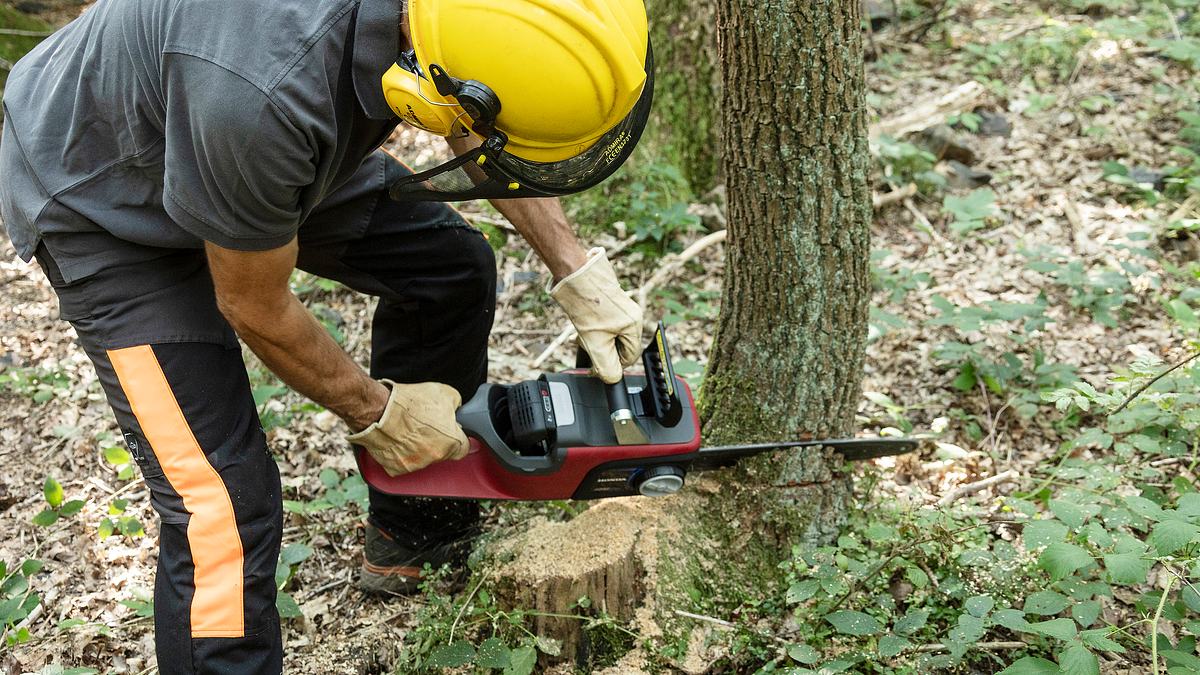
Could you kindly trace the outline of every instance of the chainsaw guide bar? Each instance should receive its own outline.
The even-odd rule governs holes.
[[[915,440],[895,438],[798,440],[700,448],[700,426],[688,384],[675,375],[662,323],[642,355],[643,373],[626,373],[621,382],[609,386],[588,374],[586,359],[576,369],[510,385],[483,384],[457,412],[458,421],[472,444],[465,459],[437,463],[413,473],[390,477],[361,447],[355,450],[364,479],[374,488],[389,494],[434,497],[515,500],[593,499],[631,495],[664,496],[682,489],[687,471],[714,469],[734,464],[744,457],[791,448],[830,448],[853,461],[907,453],[918,447]]]

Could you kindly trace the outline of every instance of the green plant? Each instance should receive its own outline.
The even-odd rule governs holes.
[[[455,598],[439,593],[437,589],[448,569],[432,570],[427,567],[422,589],[425,602],[419,614],[416,627],[406,635],[398,672],[409,672],[470,667],[475,672],[499,672],[503,675],[528,675],[535,672],[539,653],[554,657],[561,655],[562,645],[556,640],[534,634],[527,625],[531,619],[541,616],[581,622],[585,637],[591,646],[589,663],[575,664],[589,670],[609,666],[631,646],[637,635],[600,611],[585,596],[579,599],[571,613],[555,614],[519,609],[506,610],[501,608],[486,587],[487,575],[477,573],[466,596]]]
[[[43,495],[47,506],[32,519],[33,524],[45,527],[52,525],[61,518],[69,517],[78,513],[86,503],[84,500],[73,500],[64,502],[64,490],[57,480],[49,476],[44,480]]]
[[[6,563],[0,560],[0,624],[3,628],[4,645],[10,646],[28,641],[31,637],[28,627],[20,625],[41,602],[40,595],[32,590],[30,579],[43,568],[43,563],[35,559],[26,559],[17,567],[10,571]]]
[[[313,553],[313,549],[305,543],[293,543],[281,549],[275,576],[277,591],[276,606],[281,618],[296,618],[304,615],[293,596],[285,590],[294,578],[301,563],[310,558]]]
[[[661,256],[677,245],[679,236],[698,230],[702,225],[699,217],[689,213],[687,208],[691,195],[686,180],[678,168],[669,164],[645,161],[642,157],[635,157],[616,177],[596,189],[568,198],[566,202],[574,220],[580,223],[584,231],[595,230],[600,224],[623,222],[628,232],[636,237],[635,249],[656,256]]]
[[[991,189],[981,188],[972,191],[964,197],[960,197],[953,195],[946,195],[943,201],[943,213],[949,214],[952,218],[949,227],[956,234],[964,234],[985,227],[988,220],[997,217],[1000,213],[995,203],[995,194]]]
[[[286,511],[302,514],[311,514],[352,505],[356,506],[359,513],[365,513],[368,505],[368,489],[360,474],[355,471],[342,478],[337,471],[330,468],[320,470],[318,477],[323,489],[320,496],[309,501],[293,500],[283,500],[283,506]]]
[[[44,403],[54,398],[69,395],[72,383],[69,377],[61,371],[36,368],[7,368],[0,376],[0,386],[15,394],[30,397],[35,403]]]
[[[905,141],[900,141],[884,134],[875,142],[883,178],[889,184],[897,187],[914,183],[922,194],[929,194],[945,187],[945,178],[934,170],[937,158],[931,153]]]
[[[1067,258],[1056,253],[1043,250],[1035,251],[1021,251],[1027,259],[1026,265],[1029,269],[1049,276],[1052,281],[1070,291],[1069,303],[1074,307],[1087,310],[1096,322],[1111,328],[1116,327],[1123,308],[1129,300],[1133,288],[1126,274],[1144,273],[1145,269],[1127,262],[1122,270],[1103,268],[1095,272],[1090,271],[1081,260]]]

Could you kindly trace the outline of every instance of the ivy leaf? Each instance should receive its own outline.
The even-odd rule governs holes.
[[[1080,625],[1085,627],[1093,624],[1098,619],[1101,609],[1101,605],[1099,601],[1095,600],[1078,602],[1071,606],[1071,615]]]
[[[911,642],[905,638],[892,635],[886,635],[879,639],[878,651],[881,657],[886,658],[891,658],[898,655],[911,646]]]
[[[1029,632],[1030,623],[1025,618],[1024,611],[1009,608],[998,610],[993,614],[992,620],[996,624],[1014,631]]]
[[[1077,631],[1075,623],[1072,619],[1064,618],[1058,618],[1045,621],[1031,623],[1028,629],[1029,631],[1063,640],[1068,640],[1072,638],[1076,635]]]
[[[511,651],[498,637],[492,637],[485,640],[479,645],[475,662],[478,667],[490,669],[501,669],[506,668],[510,665],[511,657]]]
[[[1079,635],[1084,644],[1096,649],[1118,653],[1123,653],[1127,650],[1108,636],[1115,630],[1110,628],[1101,628],[1085,631],[1081,631]]]
[[[914,609],[908,611],[904,616],[896,621],[893,627],[894,632],[903,635],[910,635],[926,625],[930,612],[929,610],[921,609]]]
[[[44,498],[51,508],[57,509],[63,503],[64,497],[63,490],[60,483],[52,477],[48,476],[45,480],[43,488]]]
[[[1026,599],[1023,610],[1027,613],[1046,616],[1057,614],[1065,609],[1070,602],[1066,596],[1055,591],[1043,590],[1029,595]]]
[[[1150,568],[1150,561],[1143,559],[1140,554],[1130,553],[1115,553],[1103,556],[1104,564],[1110,581],[1116,584],[1131,585],[1143,583],[1147,580],[1148,572]]]
[[[785,599],[788,604],[797,604],[805,601],[813,597],[820,589],[820,582],[814,579],[804,580],[791,585],[786,592]]]
[[[995,603],[991,597],[986,595],[978,595],[967,599],[963,606],[967,612],[976,617],[982,618],[994,607]]]
[[[1026,656],[1015,662],[1010,666],[997,674],[1000,675],[1061,675],[1060,667],[1056,663],[1040,658]]]
[[[297,618],[304,615],[298,604],[291,595],[280,590],[277,594],[276,604],[279,615],[283,618]]]
[[[434,668],[457,668],[471,663],[477,654],[475,648],[471,643],[464,640],[460,640],[448,645],[443,645],[434,650],[425,665]]]
[[[1097,657],[1082,644],[1074,644],[1057,656],[1064,675],[1100,675],[1099,663]]]
[[[1051,499],[1049,503],[1049,507],[1052,513],[1061,521],[1073,530],[1077,529],[1083,525],[1087,517],[1082,508],[1072,502],[1061,499]]]
[[[1046,520],[1035,520],[1027,523],[1024,527],[1023,536],[1026,549],[1032,550],[1044,546],[1064,541],[1068,533],[1068,528],[1056,520],[1050,519]]]
[[[1038,563],[1039,567],[1046,570],[1054,581],[1058,581],[1073,573],[1077,570],[1092,563],[1093,559],[1087,551],[1076,545],[1063,542],[1058,542],[1047,547],[1040,557]]]
[[[1168,520],[1156,525],[1153,530],[1148,540],[1155,548],[1161,557],[1170,555],[1191,542],[1193,538],[1200,534],[1200,527],[1184,521]]]
[[[806,644],[795,644],[787,647],[787,654],[793,660],[803,665],[811,665],[817,662],[820,658],[820,654],[812,647]]]
[[[293,566],[298,564],[309,558],[313,552],[312,548],[302,543],[295,543],[284,547],[280,553],[280,561],[288,565]]]
[[[503,671],[503,675],[530,675],[533,671],[536,665],[537,659],[537,652],[532,646],[523,646],[512,650],[510,654],[510,665]]]
[[[873,635],[881,632],[883,628],[879,621],[873,617],[864,613],[850,610],[842,610],[830,614],[823,617],[841,633],[859,636]]]

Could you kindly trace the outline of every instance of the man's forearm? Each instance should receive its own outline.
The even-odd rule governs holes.
[[[557,198],[525,198],[508,200],[493,199],[489,202],[508,219],[521,235],[534,249],[556,280],[560,280],[583,265],[587,259],[586,252],[580,243]],[[445,139],[455,155],[461,155],[479,146],[479,140],[474,137],[454,137]],[[474,165],[468,165],[466,170],[479,181],[485,177]]]
[[[386,404],[388,396],[387,388],[370,378],[337,344],[298,299],[294,296],[271,320],[258,323],[239,322],[235,324],[238,334],[271,371],[296,391],[329,409],[347,422],[352,431],[362,430],[378,419]]]
[[[267,367],[294,389],[337,414],[355,431],[363,429],[379,418],[386,404],[389,392],[385,386],[373,380],[343,351],[289,289],[288,279],[296,261],[298,246],[294,240],[285,246],[270,251],[248,252],[226,249],[210,244],[206,247],[219,308],[238,334]]]
[[[492,204],[509,220],[527,242],[532,246],[556,280],[560,280],[586,263],[586,252],[580,243],[557,198],[528,198],[513,200],[491,200]]]

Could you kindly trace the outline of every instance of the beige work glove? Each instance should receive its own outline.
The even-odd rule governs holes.
[[[455,414],[461,403],[461,397],[453,387],[438,383],[399,384],[387,379],[379,380],[392,389],[387,404],[380,419],[365,429],[347,437],[350,443],[364,447],[391,477],[416,471],[438,461],[449,459],[461,459],[467,455],[470,443],[456,420]]]
[[[590,356],[593,364],[592,372],[607,384],[616,383],[621,379],[624,367],[637,362],[641,353],[642,312],[640,306],[623,291],[602,247],[588,250],[588,260],[583,266],[550,288],[549,293],[568,315],[579,335],[579,341]]]

